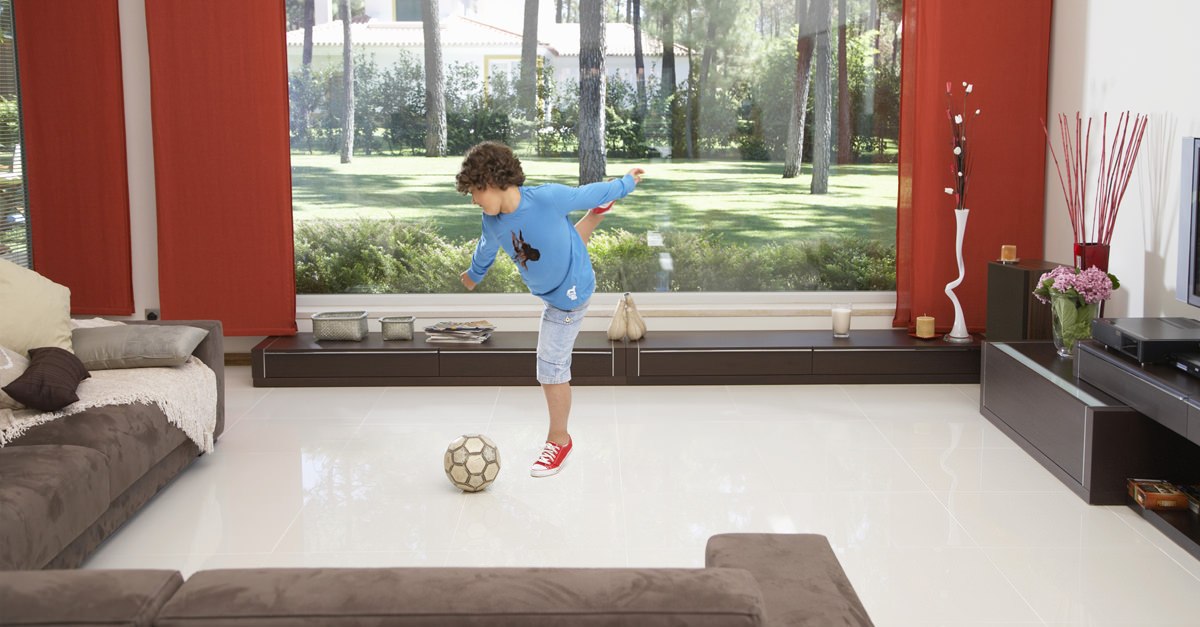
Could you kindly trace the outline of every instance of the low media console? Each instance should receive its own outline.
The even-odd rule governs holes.
[[[1092,332],[1094,339],[1108,348],[1125,355],[1142,364],[1178,363],[1183,356],[1200,354],[1200,321],[1189,318],[1175,317],[1146,318],[1099,318],[1093,321]]]
[[[1127,504],[1171,539],[1200,560],[1200,517],[1187,511],[1163,512],[1143,509],[1126,496],[1126,479],[1131,477],[1160,478],[1183,484],[1200,484],[1200,381],[1169,364],[1143,364],[1121,351],[1092,340],[1080,342],[1075,359],[1058,358],[1051,343],[1042,341],[992,342],[984,343],[981,382],[980,412],[1087,503],[1105,505]]]
[[[853,330],[849,338],[832,338],[829,331],[655,331],[636,342],[610,341],[604,332],[582,332],[575,345],[572,368],[574,385],[642,385],[823,383],[973,383],[979,381],[980,341],[963,344],[911,337],[903,329]],[[411,341],[384,341],[377,332],[360,341],[316,341],[310,333],[266,338],[251,351],[251,368],[255,387],[486,385],[536,385],[536,332],[496,332],[484,344],[439,344],[426,341],[423,333],[416,333]]]

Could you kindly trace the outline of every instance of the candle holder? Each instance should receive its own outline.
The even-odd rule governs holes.
[[[849,303],[836,303],[831,307],[833,337],[838,338],[848,338],[850,334],[850,329],[853,306]]]

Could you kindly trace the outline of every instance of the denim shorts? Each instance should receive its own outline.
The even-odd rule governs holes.
[[[556,384],[569,382],[571,378],[570,370],[573,347],[589,305],[590,300],[571,310],[561,310],[547,303],[544,308],[540,324],[537,349],[537,380],[543,384]]]

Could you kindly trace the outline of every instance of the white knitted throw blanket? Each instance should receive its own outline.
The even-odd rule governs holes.
[[[81,382],[77,390],[78,401],[54,412],[40,412],[35,409],[0,409],[0,447],[14,441],[32,427],[95,407],[138,403],[158,406],[166,415],[169,423],[181,429],[204,453],[213,451],[217,403],[216,374],[195,356],[191,356],[181,366],[99,370],[91,372],[91,377]]]

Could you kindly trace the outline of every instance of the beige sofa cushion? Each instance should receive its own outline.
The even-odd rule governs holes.
[[[0,410],[6,409],[17,410],[25,407],[2,390],[7,386],[22,375],[29,366],[29,358],[5,347],[0,344]]]
[[[53,346],[72,351],[70,315],[70,290],[32,271],[0,258],[0,344],[26,356],[29,349]]]
[[[176,366],[185,363],[200,342],[208,336],[207,330],[184,325],[161,326],[155,325],[116,325],[91,328],[77,328],[72,333],[72,344],[76,355],[89,371],[108,369]]]

